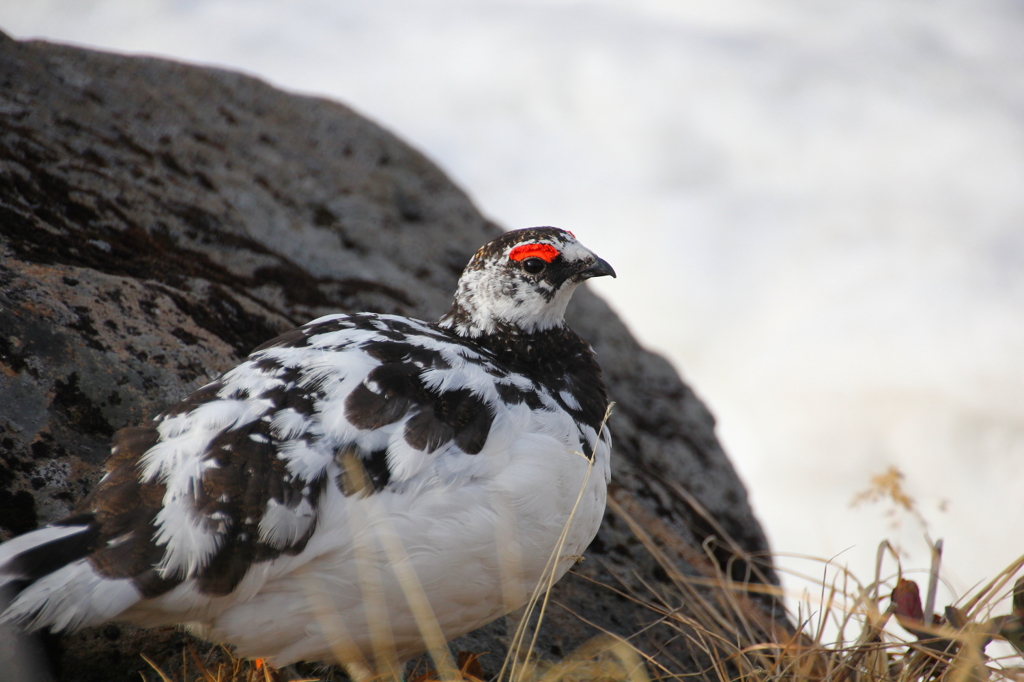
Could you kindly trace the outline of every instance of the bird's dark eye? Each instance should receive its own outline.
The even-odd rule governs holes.
[[[524,271],[530,274],[539,274],[545,269],[546,264],[541,258],[528,258],[522,261],[522,267]]]

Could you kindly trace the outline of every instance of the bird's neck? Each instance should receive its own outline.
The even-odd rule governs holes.
[[[562,321],[558,325],[543,329],[525,330],[500,321],[491,321],[486,331],[476,324],[457,304],[438,322],[438,326],[489,351],[494,357],[507,367],[541,380],[546,376],[556,376],[583,362],[588,368],[592,364],[596,367],[589,345]]]

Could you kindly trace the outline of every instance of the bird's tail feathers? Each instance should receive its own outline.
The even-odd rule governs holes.
[[[16,537],[0,545],[0,586],[10,587],[13,583],[16,590],[19,583],[28,584],[86,555],[98,534],[98,528],[86,519],[84,523],[49,525]]]
[[[75,629],[108,620],[138,601],[141,596],[130,580],[109,579],[98,574],[87,558],[99,535],[98,527],[88,515],[72,518],[19,536],[0,545],[0,621],[15,623],[28,629],[50,628],[55,631]]]

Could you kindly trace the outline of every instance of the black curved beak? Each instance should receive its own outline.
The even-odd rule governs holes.
[[[616,277],[616,274],[611,265],[601,258],[595,257],[596,259],[594,263],[577,273],[585,279],[601,276],[607,276]]]

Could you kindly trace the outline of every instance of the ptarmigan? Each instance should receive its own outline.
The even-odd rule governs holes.
[[[204,638],[236,646],[237,653],[282,666],[300,660],[340,662],[351,668],[404,660],[425,651],[424,622],[450,640],[525,604],[553,556],[553,577],[560,577],[596,535],[605,505],[611,439],[604,421],[609,400],[591,347],[565,324],[563,314],[575,287],[588,278],[615,274],[611,267],[562,229],[543,227],[507,232],[480,248],[462,274],[452,307],[436,324],[382,313],[324,316],[261,345],[247,360],[143,425],[116,433],[107,473],[72,516],[0,545],[0,582],[18,593],[2,617],[31,629],[72,630],[114,619],[146,626],[183,624]]]

